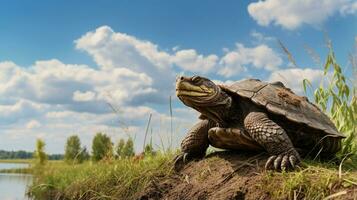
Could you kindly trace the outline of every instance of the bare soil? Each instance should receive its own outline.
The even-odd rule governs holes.
[[[279,187],[280,184],[266,178],[267,174],[264,169],[264,165],[268,155],[264,154],[240,153],[224,151],[225,152],[216,152],[209,155],[205,159],[191,162],[184,166],[177,172],[165,177],[158,177],[151,181],[150,185],[144,191],[139,194],[137,199],[144,200],[155,200],[159,199],[176,200],[189,200],[193,199],[204,200],[241,200],[245,199],[250,200],[266,200],[275,199],[272,194],[267,188],[271,189],[273,187],[267,187],[270,183]],[[357,199],[357,187],[348,190],[347,195],[343,195],[331,199]],[[286,194],[286,199],[304,199],[303,195]],[[342,190],[338,185],[333,188],[332,194]]]

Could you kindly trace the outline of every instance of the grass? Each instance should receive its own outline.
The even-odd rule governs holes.
[[[332,194],[342,191],[346,191],[352,190],[352,186],[357,186],[357,172],[350,172],[345,174],[346,178],[342,179],[338,179],[338,174],[335,169],[330,169],[323,166],[310,166],[304,170],[287,173],[277,173],[265,174],[262,183],[265,186],[261,188],[271,195],[273,199],[322,199],[327,197]]]
[[[323,199],[333,194],[344,194],[352,190],[357,190],[357,168],[354,163],[348,163],[344,170],[340,172],[335,164],[304,160],[305,167],[299,170],[281,173],[271,172],[263,173],[261,188],[271,195],[273,199]]]
[[[168,175],[171,171],[171,166],[169,162],[172,158],[173,154],[169,153],[159,154],[154,157],[149,156],[142,160],[127,159],[115,160],[111,162],[103,162],[93,163],[89,161],[82,164],[72,165],[64,163],[49,163],[41,168],[35,170],[35,177],[33,185],[29,188],[30,195],[38,199],[134,199],[137,192],[142,191],[155,177]]]

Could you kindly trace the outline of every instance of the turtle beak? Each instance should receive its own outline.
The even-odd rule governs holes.
[[[193,84],[190,78],[182,76],[181,76],[176,79],[176,94],[178,97],[183,96],[200,97],[204,96],[208,96],[211,92],[206,86],[198,86]]]

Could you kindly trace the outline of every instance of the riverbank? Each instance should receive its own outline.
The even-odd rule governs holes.
[[[80,164],[68,164],[64,162],[58,163],[48,163],[40,168],[34,170],[34,183],[29,189],[30,194],[37,199],[134,199],[139,191],[143,191],[150,183],[151,180],[155,180],[159,177],[164,177],[172,173],[172,168],[170,164],[173,154],[169,153],[161,154],[159,153],[154,156],[148,156],[144,158],[135,158],[116,160],[108,160],[95,163],[90,161]]]
[[[0,169],[0,173],[9,173],[24,174],[32,174],[33,172],[32,168],[28,167],[30,168],[16,168],[4,169]]]
[[[335,195],[337,199],[357,199],[357,164],[348,158],[341,167],[341,172],[338,164],[324,163],[305,161],[305,166],[292,172],[279,173],[266,171],[262,167],[266,159],[264,155],[262,157],[243,154],[221,152],[208,155],[206,159],[190,163],[178,172],[173,171],[171,160],[174,154],[159,154],[153,157],[146,157],[142,160],[126,159],[95,163],[90,162],[74,165],[70,165],[63,163],[49,163],[35,173],[35,180],[29,191],[37,199],[147,199],[234,199],[241,197],[252,199],[262,196],[266,199],[321,199]]]

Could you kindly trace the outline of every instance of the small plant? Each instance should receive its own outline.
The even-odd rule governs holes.
[[[37,139],[36,144],[36,149],[34,153],[34,156],[36,160],[36,164],[39,165],[44,165],[47,159],[47,156],[45,152],[45,142],[41,139]]]
[[[151,142],[150,144],[147,144],[144,149],[144,154],[147,155],[153,155],[154,153],[153,147]]]

